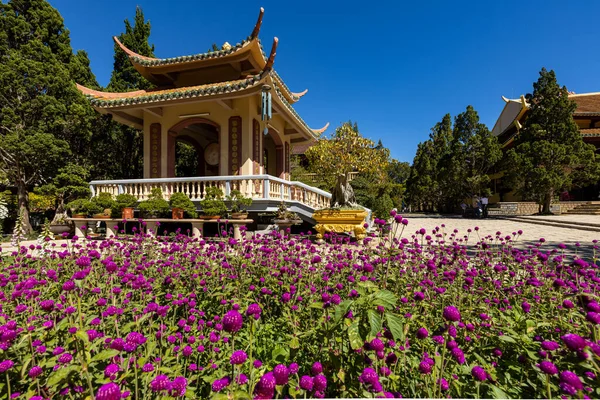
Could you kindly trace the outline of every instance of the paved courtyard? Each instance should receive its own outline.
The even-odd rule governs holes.
[[[504,219],[468,219],[459,217],[411,215],[405,217],[410,221],[404,232],[404,236],[411,234],[421,228],[425,228],[429,233],[435,228],[445,224],[446,232],[451,233],[454,229],[458,229],[460,233],[466,233],[468,229],[479,227],[479,236],[495,235],[498,230],[505,236],[522,229],[523,233],[519,239],[519,247],[524,247],[538,242],[541,237],[545,239],[544,247],[549,249],[563,243],[567,245],[570,251],[575,251],[590,258],[593,253],[593,240],[600,240],[600,232],[589,231],[578,229],[541,225],[534,223]],[[553,216],[554,219],[576,223],[600,224],[600,216]],[[580,247],[576,247],[576,243],[580,243]]]

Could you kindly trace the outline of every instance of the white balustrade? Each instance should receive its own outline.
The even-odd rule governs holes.
[[[301,182],[286,180],[269,175],[256,175],[252,176],[230,176],[140,179],[124,180],[94,181],[90,182],[90,187],[94,196],[102,192],[107,192],[115,196],[121,193],[131,194],[141,201],[148,199],[153,188],[160,188],[165,199],[169,199],[173,193],[182,192],[192,200],[197,201],[205,198],[207,188],[213,186],[219,187],[226,196],[233,190],[238,190],[245,196],[257,200],[271,200],[291,202],[296,202],[315,209],[328,207],[331,194]]]

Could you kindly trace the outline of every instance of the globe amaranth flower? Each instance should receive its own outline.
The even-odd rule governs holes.
[[[427,329],[423,327],[417,330],[416,335],[418,339],[424,339],[428,337],[429,335],[429,333]]]
[[[479,381],[486,381],[487,379],[487,372],[482,367],[478,366],[474,366],[472,369],[471,373],[473,377]]]
[[[218,379],[213,382],[212,387],[212,391],[215,392],[220,392],[230,384],[230,380],[229,377],[223,377],[225,378]]]
[[[122,395],[121,391],[119,387],[116,383],[112,382],[105,384],[99,388],[95,396],[96,400],[120,400]]]
[[[291,363],[289,367],[289,370],[290,374],[297,374],[299,370],[299,365],[296,363]]]
[[[259,304],[255,303],[248,305],[248,307],[246,313],[246,315],[260,315],[262,311],[262,310]]]
[[[314,390],[323,392],[326,390],[327,386],[327,378],[322,374],[320,374],[314,377]]]
[[[449,384],[447,380],[443,378],[437,380],[437,384],[438,384],[442,391],[447,391],[449,388]]]
[[[105,368],[104,373],[105,377],[110,379],[112,380],[116,379],[116,376],[120,369],[119,365],[117,364],[110,364]]]
[[[64,353],[63,355],[62,353],[58,359],[58,362],[62,364],[66,364],[70,363],[73,359],[73,356],[69,353]]]
[[[551,341],[543,341],[541,344],[541,346],[544,350],[551,351],[557,350],[560,346],[557,342]]]
[[[451,349],[451,354],[456,361],[457,363],[461,364],[461,365],[465,363],[465,359],[464,352],[458,347]]]
[[[155,392],[160,392],[167,391],[171,388],[171,383],[168,377],[168,376],[162,374],[157,376],[151,381],[150,386],[152,391]]]
[[[171,382],[170,395],[173,397],[181,397],[185,395],[187,386],[187,380],[186,378],[182,376],[178,376]]]
[[[143,365],[142,370],[144,372],[150,372],[154,371],[154,366],[152,364],[148,363],[147,363]]]
[[[418,368],[421,373],[424,374],[430,374],[432,369],[432,365],[429,362],[425,361],[421,361]]]
[[[455,322],[460,321],[461,317],[459,310],[456,307],[452,306],[446,306],[443,311],[443,318],[449,321]]]
[[[371,368],[365,368],[361,374],[358,381],[365,385],[368,390],[375,393],[381,392],[383,389],[379,380],[379,376],[375,370]]]
[[[240,365],[244,363],[247,359],[247,354],[242,350],[238,350],[233,352],[230,358],[230,363],[234,365]]]
[[[273,398],[276,385],[276,382],[272,372],[268,372],[262,376],[258,382],[255,387],[255,398],[262,399],[269,399]]]
[[[35,378],[43,373],[43,369],[39,366],[34,366],[29,370],[28,375],[31,379]]]
[[[288,367],[283,364],[279,364],[274,368],[273,373],[274,378],[277,385],[285,385],[288,383],[289,377],[289,371]]]
[[[560,375],[561,389],[565,392],[572,395],[576,394],[579,390],[583,389],[583,384],[578,376],[574,373],[570,371],[563,371]],[[572,389],[574,389],[574,394]]]
[[[600,324],[600,313],[592,311],[588,311],[586,315],[586,319],[590,322],[594,324]]]
[[[323,369],[322,364],[319,362],[315,362],[311,367],[311,373],[314,375],[318,375],[318,374],[322,373]]]
[[[224,316],[222,320],[223,328],[226,332],[233,333],[238,332],[242,328],[243,324],[243,317],[238,311],[234,310],[229,310]]]
[[[308,391],[312,391],[314,385],[313,378],[307,375],[305,375],[300,378],[299,386],[304,390]]]
[[[565,344],[570,350],[575,351],[582,350],[584,349],[586,345],[586,341],[580,336],[576,334],[569,333],[561,337],[561,338]]]
[[[558,368],[551,362],[546,360],[539,363],[538,366],[542,372],[549,375],[553,375],[558,374]]]
[[[377,338],[375,338],[369,343],[369,347],[373,350],[377,352],[378,351],[383,351],[385,346],[381,340]]]

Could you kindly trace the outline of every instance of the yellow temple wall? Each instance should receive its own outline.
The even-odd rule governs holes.
[[[242,123],[241,175],[253,175],[252,149],[253,137],[253,120],[255,119],[260,122],[259,108],[259,96],[251,96],[242,98],[234,99],[232,103],[233,111],[214,101],[184,104],[168,107],[163,107],[163,116],[159,117],[144,110],[144,127],[143,131],[144,139],[144,178],[151,178],[151,136],[150,131],[152,123],[159,123],[161,127],[161,177],[168,177],[168,138],[169,130],[175,125],[185,120],[179,115],[194,114],[209,114],[201,117],[220,125],[220,150],[219,175],[229,175],[229,118],[233,116],[241,116]],[[275,114],[268,125],[275,130],[279,140],[285,147],[285,141],[289,142],[284,133],[285,129],[285,122],[281,116]],[[260,135],[261,153],[264,145],[261,129]],[[259,173],[264,173],[262,166]],[[289,171],[286,171],[286,176],[289,177]],[[272,163],[276,162],[274,157]]]

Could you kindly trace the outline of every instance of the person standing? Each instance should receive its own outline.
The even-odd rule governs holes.
[[[480,199],[481,203],[483,215],[483,218],[487,218],[488,216],[488,206],[489,200],[486,194]]]

